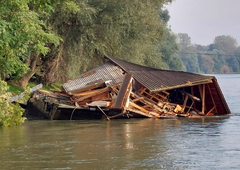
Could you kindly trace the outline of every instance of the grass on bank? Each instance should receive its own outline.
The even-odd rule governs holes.
[[[18,95],[23,92],[25,91],[19,86],[9,83],[8,84],[10,94],[11,92],[13,96]],[[63,84],[58,83],[54,83],[48,86],[44,86],[41,88],[42,90],[51,91],[51,89],[59,91],[61,91],[61,85]],[[37,85],[39,85],[33,82],[29,82],[27,86],[31,88]]]

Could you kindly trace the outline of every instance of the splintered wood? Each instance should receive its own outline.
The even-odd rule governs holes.
[[[201,87],[199,85],[199,90],[201,99],[191,94],[184,91],[184,88],[179,90],[165,91],[161,91],[152,93],[145,87],[141,86],[136,89],[132,82],[133,79],[132,74],[128,74],[126,73],[122,82],[110,86],[107,82],[105,84],[98,80],[91,82],[85,87],[76,90],[70,94],[63,91],[59,92],[55,91],[53,93],[39,90],[39,92],[46,95],[56,102],[70,105],[76,108],[85,107],[83,108],[94,107],[100,109],[106,116],[109,120],[114,118],[125,117],[137,117],[160,118],[185,117],[193,117],[205,115],[211,116],[216,109],[215,105],[212,106],[210,110],[205,113],[206,108],[204,104],[205,96],[205,86]],[[104,112],[102,108],[110,110],[113,109],[122,111],[119,114],[119,112],[114,115],[113,114],[109,115]],[[196,102],[202,103],[200,111],[196,109]],[[175,95],[175,98],[171,97]],[[94,74],[90,72],[89,74]]]

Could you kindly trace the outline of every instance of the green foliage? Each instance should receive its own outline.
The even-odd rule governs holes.
[[[215,62],[214,61],[211,56],[207,55],[200,55],[198,59],[199,61],[200,70],[204,73],[213,73],[213,70]]]
[[[219,36],[215,37],[214,42],[214,49],[220,50],[224,52],[226,54],[234,54],[235,50],[236,52],[237,47],[237,43],[236,39],[232,38],[234,37],[229,36],[221,35],[223,36]]]
[[[28,67],[25,63],[28,57],[32,53],[41,53],[44,55],[49,52],[49,48],[45,46],[47,42],[58,43],[60,38],[52,34],[45,32],[46,27],[43,21],[39,20],[38,14],[33,11],[30,11],[28,6],[29,0],[10,0],[6,1],[4,0],[0,0],[0,38],[0,70],[3,79],[7,75],[15,74],[19,76],[24,72],[28,70]]]
[[[185,66],[183,62],[180,57],[176,54],[171,58],[170,64],[169,62],[169,67],[171,70],[182,71],[187,71]]]
[[[1,107],[0,114],[0,127],[6,127],[15,125],[19,125],[24,122],[25,118],[23,117],[22,116],[24,110],[17,104],[14,104],[10,103],[8,99],[11,97],[11,93],[8,92],[8,87],[6,82],[2,81],[0,81],[0,109]]]
[[[55,54],[51,54],[50,58],[58,58],[57,60],[53,59],[51,65],[47,60],[49,71],[43,76],[47,83],[55,80],[56,74],[48,74],[51,73],[62,71],[66,73],[68,78],[72,78],[104,62],[103,56],[104,54],[116,57],[140,64],[160,68],[169,68],[162,57],[163,57],[162,53],[158,51],[158,45],[166,39],[165,33],[169,31],[166,27],[169,16],[167,10],[162,11],[163,4],[172,1],[168,0],[152,0],[147,3],[143,0],[137,1],[136,0],[132,1],[124,0],[120,1],[104,0],[70,0],[72,1],[62,2],[56,5],[54,12],[45,21],[49,29],[61,37],[64,41]],[[62,47],[64,50],[61,52]]]
[[[12,95],[18,95],[24,91],[22,88],[16,85],[9,83],[8,82],[8,87],[9,87],[8,91],[12,93]]]
[[[198,58],[196,54],[188,54],[186,55],[185,55],[182,57],[181,58],[186,67],[186,69],[188,72],[199,73],[200,69],[199,70],[199,65]]]
[[[191,37],[189,37],[189,35],[185,33],[178,33],[177,37],[177,41],[181,49],[183,49],[188,47],[192,45],[191,42]]]

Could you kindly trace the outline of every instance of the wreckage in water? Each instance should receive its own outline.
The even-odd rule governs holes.
[[[59,119],[63,120],[70,119],[97,119],[106,118],[109,120],[115,118],[145,117],[154,118],[191,117],[203,116],[224,115],[231,113],[215,77],[196,74],[178,71],[156,69],[142,66],[111,57],[105,57],[110,61],[86,73],[81,75],[75,79],[63,84],[62,91],[56,91],[50,92],[39,90],[32,95],[27,104],[28,115],[41,117],[53,120]]]

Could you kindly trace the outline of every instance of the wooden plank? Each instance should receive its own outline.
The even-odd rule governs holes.
[[[160,115],[154,112],[149,112],[149,114],[154,116],[158,118],[160,118]]]
[[[185,98],[182,108],[182,111],[180,112],[184,112],[187,102],[188,98],[188,95],[186,95]]]
[[[209,86],[209,84],[207,84],[210,95],[215,108],[216,108],[215,111],[216,109],[217,115],[218,113],[217,109],[216,105],[216,104],[213,97],[212,92]]]
[[[97,95],[92,96],[92,101],[98,101],[111,100],[109,92],[105,92]]]
[[[129,104],[130,106],[140,110],[145,113],[149,114],[149,111],[138,105],[132,102],[129,102]]]
[[[146,117],[152,118],[156,117],[155,116],[148,114],[138,110],[128,108],[125,110],[132,112],[136,114],[139,114]]]
[[[140,95],[141,95],[148,89],[146,88],[141,88],[138,93]]]
[[[78,102],[77,102],[79,106],[86,106],[87,103],[91,103],[93,101],[91,100],[93,99],[89,98],[82,101]]]
[[[122,108],[124,107],[124,103],[125,95],[126,97],[130,84],[131,86],[132,74],[126,74],[121,85],[118,95],[116,100],[115,105],[114,107],[118,108]]]
[[[205,111],[205,84],[203,84],[202,98],[202,112],[204,115]]]
[[[143,100],[145,98],[143,97],[140,97],[133,99],[132,102],[136,102],[140,100]]]
[[[124,115],[128,113],[127,112],[123,112],[121,113],[107,118],[112,119],[113,119]]]
[[[215,105],[213,108],[206,113],[206,115],[208,115],[215,109]]]
[[[131,82],[128,88],[128,90],[125,96],[123,102],[124,100],[124,105],[123,106],[124,108],[129,106],[130,99],[130,95],[132,90],[132,84]],[[128,114],[127,115],[128,117]]]
[[[199,101],[201,101],[201,99],[191,94],[184,91],[179,91],[183,93],[194,100]]]
[[[96,89],[98,90],[94,90],[82,92],[74,94],[71,95],[74,97],[80,97],[94,93],[97,93],[95,92],[102,90],[100,89]]]
[[[91,97],[95,95],[102,94],[100,93],[108,92],[110,89],[110,87],[106,87],[102,89],[101,90],[96,92],[97,93],[91,93],[93,94],[86,95],[80,98],[74,100],[75,102],[79,102]]]
[[[85,104],[88,106],[94,106],[105,107],[109,107],[111,104],[111,102],[107,101],[94,101],[90,103]]]

